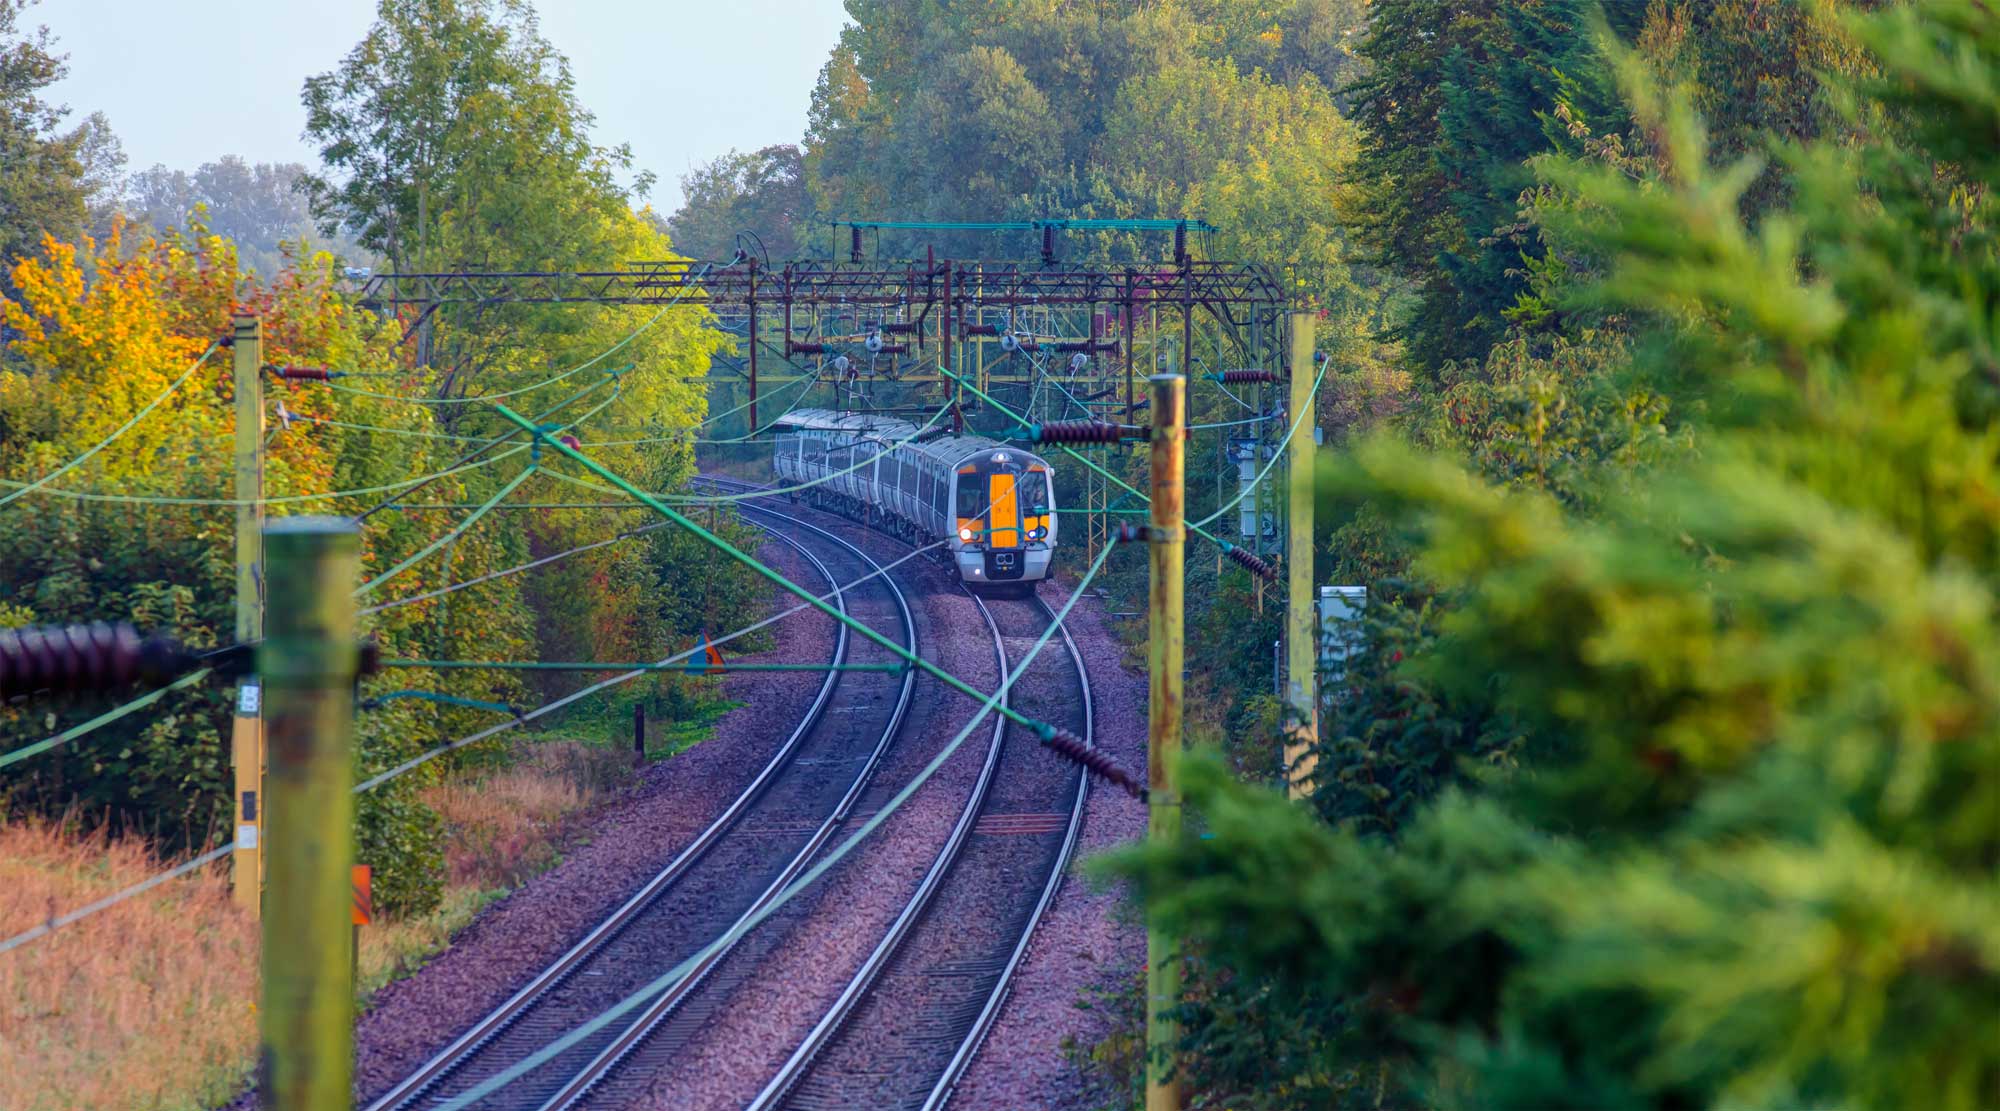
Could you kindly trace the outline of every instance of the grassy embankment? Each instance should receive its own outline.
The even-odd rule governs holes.
[[[12,1111],[77,1111],[110,1108],[186,1111],[213,1106],[239,1091],[251,1068],[257,1042],[258,930],[231,902],[227,870],[218,867],[159,887],[0,958],[0,1107]],[[610,743],[542,740],[519,744],[507,765],[459,775],[426,789],[425,799],[446,821],[446,891],[437,911],[363,928],[358,993],[364,1004],[382,986],[421,967],[484,907],[555,863],[584,812],[628,786],[633,776],[628,749]],[[0,825],[0,936],[9,936],[51,916],[137,883],[168,866],[136,838],[112,840],[44,824]],[[648,741],[654,758],[681,751],[706,737],[730,702],[707,702]]]

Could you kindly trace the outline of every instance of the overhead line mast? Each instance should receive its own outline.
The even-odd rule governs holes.
[[[1115,428],[1121,433],[1082,447],[1093,453],[1125,452],[1123,429],[1138,429],[1152,442],[1155,489],[1150,499],[1117,476],[1114,458],[1088,459],[1069,476],[1094,567],[1117,537],[1113,502],[1137,497],[1155,517],[1143,532],[1152,546],[1152,835],[1179,837],[1175,775],[1182,734],[1179,643],[1183,620],[1187,429],[1221,429],[1217,461],[1268,459],[1262,472],[1243,465],[1236,496],[1222,507],[1243,503],[1284,455],[1290,490],[1251,498],[1231,542],[1195,528],[1255,574],[1270,575],[1268,560],[1283,552],[1288,595],[1282,692],[1289,711],[1285,766],[1272,777],[1303,793],[1316,734],[1317,648],[1310,488],[1317,385],[1312,323],[1274,272],[1258,264],[1195,258],[1188,233],[1212,233],[1214,226],[1191,220],[1049,220],[973,223],[833,221],[847,230],[845,256],[772,263],[743,252],[725,266],[706,266],[685,260],[631,263],[599,270],[465,271],[379,275],[362,286],[361,303],[428,321],[441,307],[511,304],[662,305],[683,301],[715,311],[747,345],[738,378],[697,378],[748,391],[749,429],[761,428],[760,391],[805,381],[784,403],[799,407],[820,389],[833,392],[828,406],[863,413],[914,405],[950,416],[955,431],[977,416],[990,436],[1041,436],[1045,430]],[[1178,1108],[1181,1093],[1171,1078],[1173,1027],[1165,1011],[1179,996],[1177,942],[1155,932],[1150,938],[1148,1109]],[[878,246],[884,233],[1035,233],[1039,258],[868,258],[869,231]],[[1113,264],[1072,263],[1059,257],[1061,234],[1171,233],[1171,257]],[[1210,416],[1223,398],[1251,412]],[[1213,381],[1196,400],[1187,387]],[[1154,397],[1137,389],[1148,378]]]

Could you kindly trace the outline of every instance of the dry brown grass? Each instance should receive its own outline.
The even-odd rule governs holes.
[[[207,1106],[230,1096],[246,1075],[256,1047],[257,927],[231,904],[225,870],[213,869],[160,887],[0,957],[0,1107],[13,1111],[125,1108],[170,1111]],[[40,823],[0,826],[0,936],[10,936],[47,918],[143,880],[164,866],[137,841],[75,836]]]
[[[516,764],[477,778],[455,779],[426,789],[423,800],[441,815],[448,830],[445,850],[449,885],[484,889],[511,888],[551,866],[558,857],[564,820],[622,784],[631,776],[628,759],[623,753],[567,741],[535,743],[520,753]]]
[[[0,1111],[66,1111],[88,1109],[190,1111],[222,1103],[241,1090],[257,1046],[258,928],[231,903],[226,869],[219,867],[171,882],[0,957]],[[424,797],[446,819],[448,880],[442,907],[431,913],[363,928],[359,992],[364,999],[386,983],[421,966],[487,903],[555,862],[566,820],[630,780],[627,755],[568,741],[526,744],[513,767],[436,785]],[[167,866],[138,841],[72,833],[38,823],[0,825],[0,938],[153,876]]]

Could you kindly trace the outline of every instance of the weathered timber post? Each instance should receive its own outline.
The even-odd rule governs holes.
[[[633,707],[633,744],[635,763],[642,766],[646,759],[646,711],[643,703],[635,703]]]
[[[1316,612],[1318,596],[1314,586],[1313,497],[1316,416],[1315,379],[1315,315],[1308,310],[1289,313],[1289,417],[1295,422],[1287,452],[1289,498],[1286,559],[1287,593],[1286,637],[1287,653],[1287,737],[1283,747],[1289,795],[1296,800],[1309,795],[1318,735],[1316,669],[1318,648]]]
[[[1179,840],[1182,820],[1177,774],[1183,739],[1184,637],[1183,624],[1185,532],[1184,525],[1185,377],[1176,373],[1153,376],[1150,494],[1151,524],[1148,648],[1149,678],[1149,839],[1159,843]],[[1148,928],[1146,1012],[1147,1048],[1146,1111],[1180,1111],[1181,1095],[1173,1054],[1179,1031],[1167,1012],[1181,1001],[1180,943],[1155,925]]]
[[[263,636],[261,578],[263,510],[262,499],[264,426],[261,319],[254,314],[234,316],[232,340],[235,421],[234,450],[236,533],[236,643],[252,643]],[[254,677],[238,688],[231,740],[236,815],[232,875],[233,900],[255,919],[261,912],[262,873],[260,840],[264,760],[260,688]]]
[[[269,893],[263,935],[262,1106],[273,1111],[343,1111],[351,1107],[352,1040],[351,881],[353,807],[351,752],[355,683],[359,662],[353,589],[359,573],[358,526],[346,518],[296,517],[272,522],[264,532],[271,606],[257,661],[263,684],[269,758],[267,830],[270,848]]]

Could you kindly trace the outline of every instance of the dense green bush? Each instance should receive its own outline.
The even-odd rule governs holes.
[[[1702,400],[1690,451],[1578,470],[1552,492],[1374,439],[1331,468],[1327,484],[1369,502],[1413,539],[1415,573],[1454,591],[1429,644],[1396,674],[1456,706],[1502,715],[1520,772],[1444,792],[1403,817],[1392,841],[1363,813],[1335,826],[1196,759],[1187,791],[1210,836],[1121,856],[1159,922],[1199,938],[1203,957],[1257,988],[1276,1027],[1311,1032],[1266,1091],[1290,1087],[1296,1104],[1495,1108],[1890,1107],[1986,1108],[2000,1097],[2000,1042],[1977,1035],[2000,1009],[2000,635],[1995,590],[2000,442],[1985,406],[1997,361],[1988,322],[2000,292],[1991,195],[2000,167],[1985,137],[2000,127],[2000,17],[1974,3],[1942,0],[1877,13],[1852,25],[1883,68],[1872,107],[1898,122],[1869,136],[1777,146],[1789,200],[1746,225],[1744,191],[1765,178],[1755,158],[1712,169],[1693,113],[1626,65],[1636,118],[1661,143],[1663,177],[1641,181],[1585,160],[1545,160],[1544,179],[1583,200],[1560,230],[1609,260],[1590,296],[1654,322],[1633,349],[1632,372],[1684,412]]]

